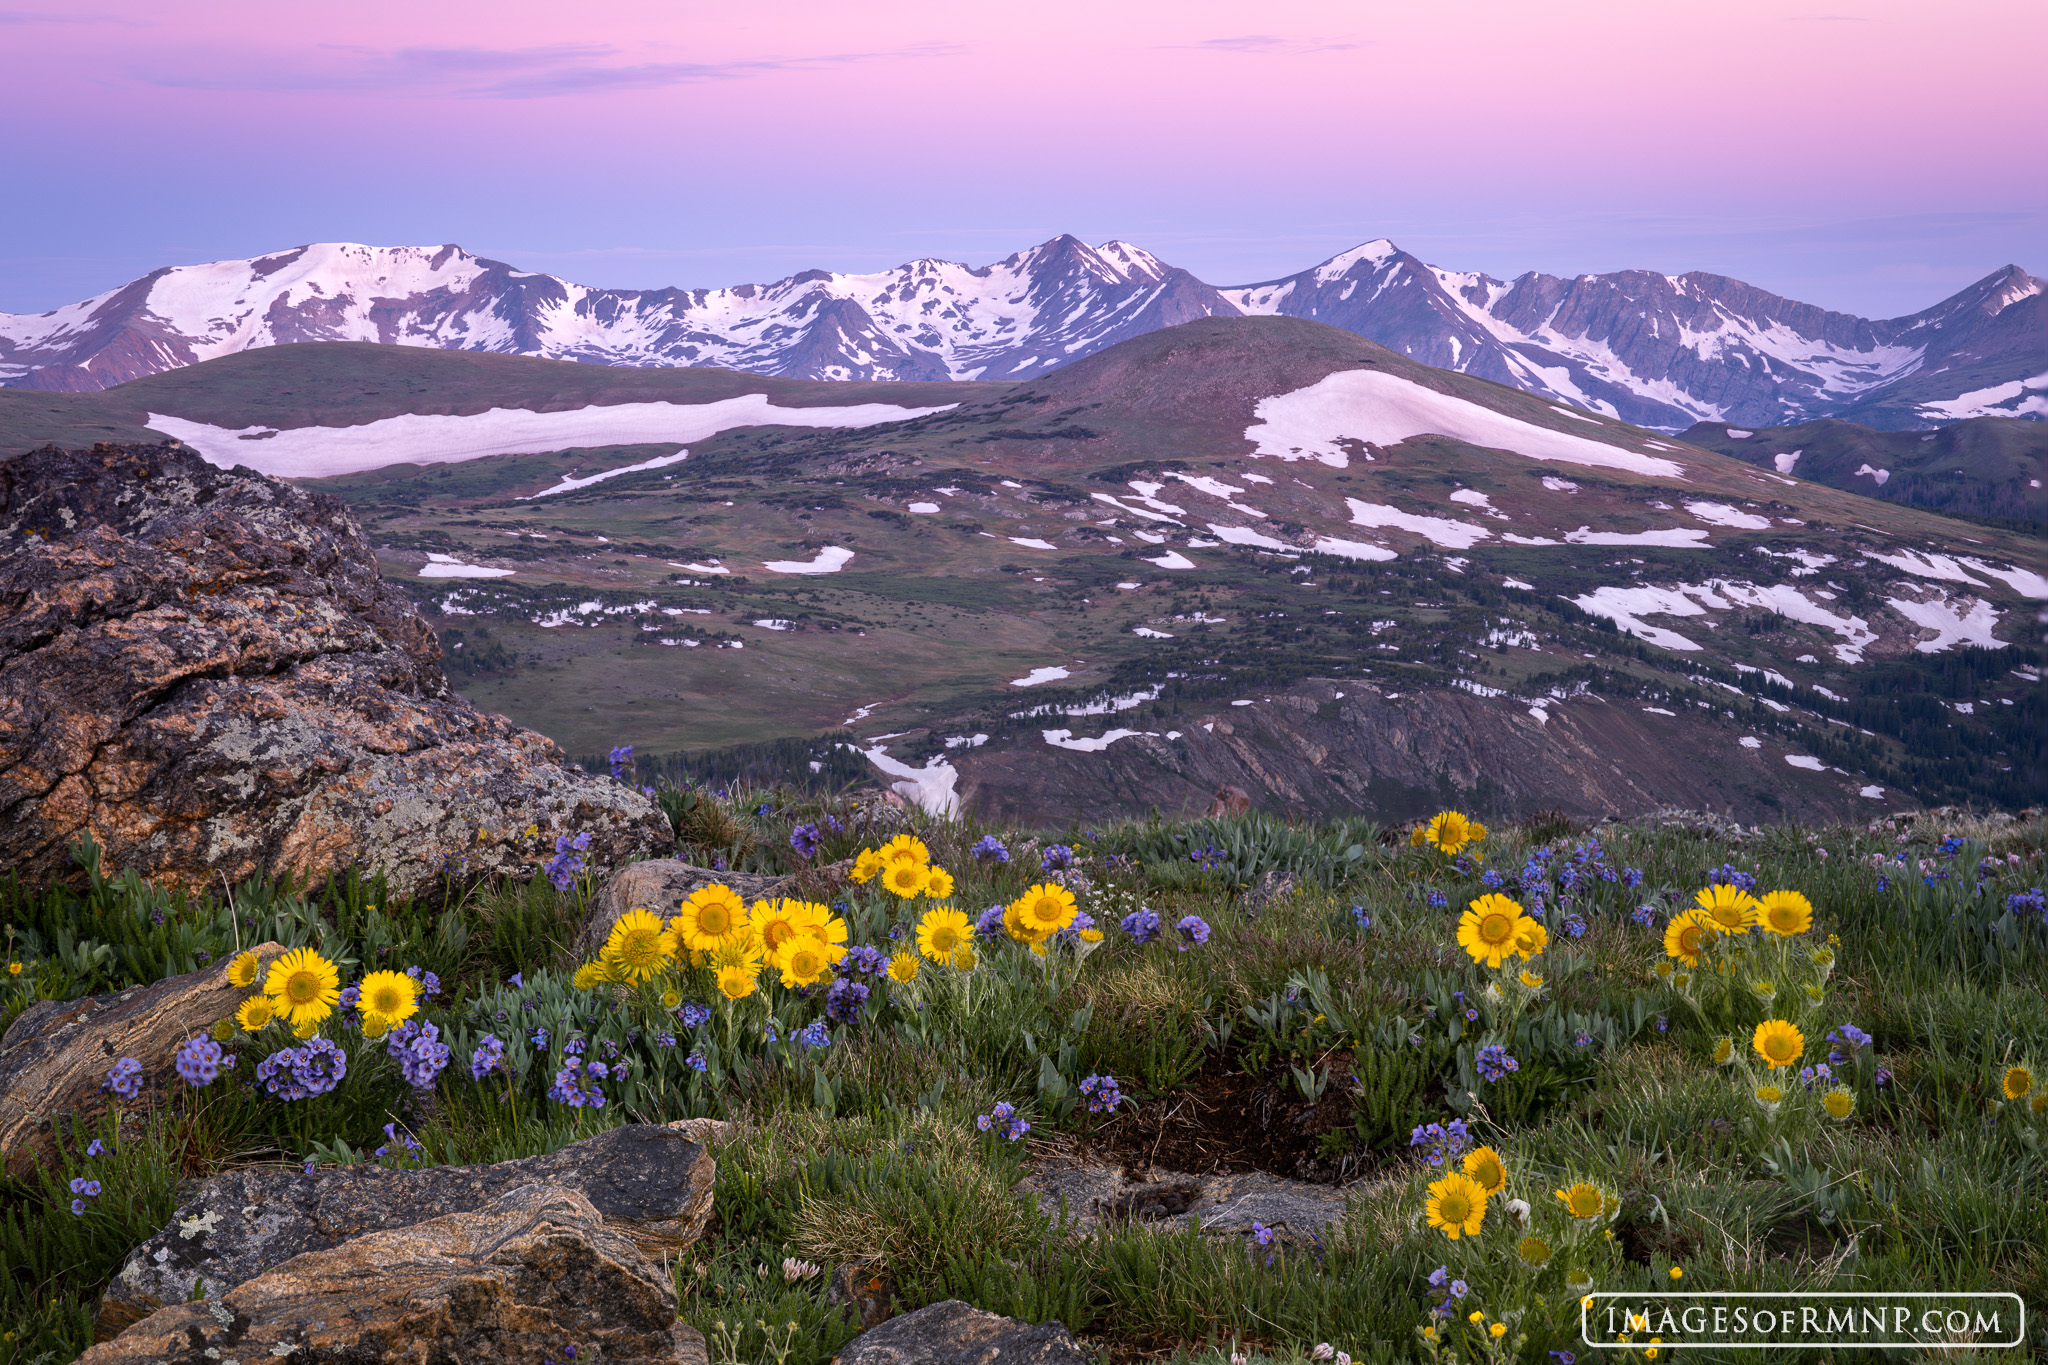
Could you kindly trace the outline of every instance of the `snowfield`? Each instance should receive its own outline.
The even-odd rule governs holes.
[[[765,425],[823,428],[856,428],[916,418],[948,410],[956,404],[917,408],[877,403],[832,407],[793,408],[776,405],[764,394],[747,394],[703,404],[656,402],[589,406],[554,413],[502,407],[467,416],[406,414],[355,426],[228,429],[157,413],[148,413],[147,426],[194,447],[209,462],[227,469],[241,464],[278,477],[327,477],[407,463],[423,465],[459,462],[494,455],[543,453],[582,447],[661,443],[690,444],[732,428]]]
[[[1346,498],[1352,524],[1374,529],[1400,529],[1419,535],[1444,548],[1465,549],[1489,537],[1491,532],[1486,528],[1453,519],[1406,513],[1390,506]],[[1479,495],[1482,505],[1485,495]]]
[[[855,557],[855,551],[842,547],[826,546],[811,561],[770,561],[764,563],[764,568],[773,572],[788,574],[821,574],[838,572]],[[712,572],[728,572],[721,568]],[[686,567],[697,568],[693,565]]]
[[[418,571],[418,576],[425,578],[492,578],[514,575],[518,570],[491,568],[465,564],[454,558],[443,554],[434,553],[428,555],[428,563]]]
[[[1363,369],[1337,372],[1306,388],[1260,400],[1253,410],[1259,421],[1245,431],[1246,438],[1257,445],[1252,458],[1313,459],[1337,469],[1349,467],[1349,456],[1336,442],[1346,438],[1389,447],[1417,435],[1435,434],[1536,459],[1623,470],[1657,477],[1684,478],[1683,466],[1674,461],[1642,454],[1580,436],[1550,430],[1379,371]]]
[[[1820,626],[1841,638],[1833,648],[1839,661],[1848,665],[1864,663],[1863,652],[1879,638],[1863,618],[1837,615],[1807,598],[1798,588],[1788,584],[1761,586],[1752,583],[1711,580],[1701,585],[1602,587],[1572,600],[1584,611],[1614,621],[1618,628],[1664,648],[1681,652],[1696,652],[1702,647],[1677,631],[1650,625],[1640,618],[1647,615],[1694,617],[1744,606],[1777,612],[1796,622]]]

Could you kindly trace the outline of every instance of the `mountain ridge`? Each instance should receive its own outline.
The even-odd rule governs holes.
[[[324,242],[243,260],[161,268],[105,294],[38,315],[0,315],[0,386],[85,392],[244,349],[324,339],[533,355],[611,366],[705,366],[805,380],[1025,380],[1130,338],[1201,317],[1278,314],[1331,323],[1431,365],[1477,375],[1630,422],[1673,432],[1703,421],[1779,427],[1836,415],[1884,429],[1905,429],[1985,415],[2048,416],[2048,373],[2035,372],[2048,343],[2048,298],[2039,279],[2009,265],[1915,315],[1874,321],[1787,299],[1722,275],[1626,270],[1566,279],[1530,271],[1510,281],[1430,266],[1382,237],[1293,275],[1253,285],[1213,286],[1125,241],[1090,245],[1065,234],[982,267],[926,258],[865,275],[806,270],[775,282],[706,289],[607,290],[578,284],[444,246],[391,248]]]

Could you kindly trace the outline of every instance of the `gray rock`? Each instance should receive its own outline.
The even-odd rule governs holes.
[[[1289,1180],[1263,1172],[1201,1176],[1155,1169],[1134,1180],[1116,1166],[1082,1164],[1058,1165],[1048,1163],[1031,1172],[1020,1186],[1046,1214],[1057,1215],[1063,1206],[1077,1232],[1089,1233],[1108,1221],[1137,1220],[1174,1228],[1192,1224],[1211,1235],[1250,1235],[1255,1223],[1277,1230],[1285,1240],[1303,1241],[1345,1218],[1349,1196],[1344,1188]]]
[[[1088,1358],[1062,1323],[1050,1322],[1034,1326],[974,1308],[950,1299],[902,1316],[862,1334],[840,1350],[835,1365],[1088,1365]]]
[[[706,1365],[702,1336],[676,1322],[678,1303],[673,1280],[577,1191],[554,1185],[523,1183],[477,1207],[302,1253],[210,1300],[165,1307],[90,1348],[82,1359],[94,1365],[223,1365],[279,1359],[347,1365],[379,1361],[442,1365],[484,1361],[540,1365],[575,1345],[580,1358],[620,1365]]]
[[[259,1167],[226,1172],[196,1185],[165,1229],[133,1251],[109,1286],[101,1318],[102,1329],[130,1321],[160,1305],[183,1303],[197,1290],[211,1300],[296,1256],[334,1247],[352,1239],[482,1207],[509,1189],[538,1182],[570,1189],[590,1204],[608,1229],[656,1257],[696,1241],[711,1213],[715,1163],[704,1146],[662,1126],[625,1125],[547,1155],[488,1165],[394,1169],[371,1165],[320,1168],[309,1174],[296,1167]]]

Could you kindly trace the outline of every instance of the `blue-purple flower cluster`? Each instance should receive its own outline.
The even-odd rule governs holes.
[[[1438,1123],[1415,1127],[1411,1132],[1410,1146],[1425,1148],[1424,1156],[1432,1166],[1443,1166],[1447,1159],[1453,1159],[1463,1154],[1471,1145],[1468,1127],[1463,1120],[1453,1120],[1448,1126]]]
[[[975,933],[978,937],[991,940],[1002,938],[1006,932],[1003,921],[1006,906],[1000,904],[994,904],[985,909],[975,920]]]
[[[131,1057],[121,1057],[112,1067],[101,1087],[102,1092],[111,1092],[122,1099],[134,1099],[139,1096],[142,1082],[143,1069],[139,1061]]]
[[[218,1077],[223,1069],[232,1068],[237,1060],[231,1055],[224,1054],[221,1044],[208,1037],[201,1035],[188,1039],[176,1052],[174,1065],[179,1075],[194,1087],[208,1086]]]
[[[576,875],[586,867],[585,860],[579,855],[589,847],[590,836],[587,831],[572,837],[558,834],[555,841],[555,854],[543,864],[543,871],[557,890],[567,890]]]
[[[826,991],[825,1016],[833,1022],[846,1023],[855,1020],[868,1001],[871,991],[867,984],[849,979],[836,980]]]
[[[1162,927],[1161,917],[1149,908],[1143,907],[1123,917],[1120,927],[1136,944],[1143,945],[1158,937]]]
[[[312,1098],[331,1092],[347,1074],[347,1058],[338,1046],[326,1038],[314,1037],[301,1046],[280,1050],[259,1063],[255,1073],[256,1079],[271,1095],[290,1101]]]
[[[1086,1099],[1089,1113],[1113,1112],[1124,1100],[1119,1084],[1113,1076],[1101,1075],[1091,1075],[1080,1081],[1079,1092]]]
[[[1017,1117],[1015,1107],[1008,1102],[1000,1101],[993,1105],[991,1111],[976,1117],[976,1126],[982,1133],[999,1130],[1006,1139],[1013,1142],[1021,1139],[1032,1126],[1027,1120]]]
[[[473,1080],[482,1080],[486,1075],[507,1070],[504,1064],[505,1044],[493,1034],[486,1034],[472,1054],[471,1071]]]
[[[817,824],[809,823],[795,825],[789,839],[790,847],[801,857],[807,860],[814,858],[823,845],[824,838]]]
[[[627,744],[612,748],[608,755],[611,775],[614,780],[627,781],[633,769],[633,745]]]
[[[1432,1311],[1434,1315],[1446,1318],[1453,1316],[1456,1301],[1465,1297],[1470,1289],[1464,1280],[1450,1278],[1447,1266],[1439,1266],[1428,1277],[1428,1284],[1437,1291],[1440,1297],[1439,1301]]]
[[[440,1041],[437,1025],[407,1020],[387,1035],[386,1047],[388,1055],[398,1062],[403,1076],[409,1085],[417,1089],[431,1088],[439,1074],[448,1064],[451,1054],[449,1047]]]
[[[1353,905],[1350,909],[1350,915],[1356,927],[1361,930],[1370,930],[1373,926],[1373,919],[1369,911],[1362,905]]]
[[[1005,845],[995,835],[984,835],[970,850],[972,856],[978,861],[984,862],[991,861],[1000,864],[1007,864],[1010,860],[1010,855]]]
[[[1049,873],[1071,869],[1075,862],[1075,852],[1070,846],[1055,844],[1045,849],[1041,856],[1041,867],[1043,872]]]
[[[1489,1082],[1498,1082],[1511,1073],[1519,1070],[1519,1062],[1508,1051],[1504,1044],[1492,1043],[1480,1047],[1475,1062],[1475,1066],[1482,1078]]]
[[[1211,934],[1210,926],[1198,916],[1190,914],[1177,921],[1175,926],[1182,939],[1178,949],[1184,952],[1191,946],[1199,946],[1207,943]]]
[[[608,1075],[608,1069],[603,1062],[590,1062],[587,1067],[581,1056],[570,1055],[558,1072],[547,1094],[548,1098],[574,1107],[600,1109],[606,1104],[606,1098],[599,1083]]]

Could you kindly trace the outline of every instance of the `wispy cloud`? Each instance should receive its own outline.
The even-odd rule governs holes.
[[[1202,40],[1191,43],[1167,45],[1167,50],[1179,50],[1262,55],[1291,55],[1318,52],[1355,50],[1372,44],[1352,42],[1333,42],[1293,39],[1272,35],[1243,35]]]
[[[88,12],[59,12],[0,9],[0,25],[24,26],[35,25],[107,25],[129,28],[147,27],[142,21],[122,16]]]
[[[219,91],[400,93],[475,99],[526,99],[632,91],[747,78],[781,72],[805,72],[876,61],[949,57],[965,49],[943,44],[922,44],[887,50],[706,62],[621,63],[619,50],[611,46],[571,45],[501,49],[478,47],[415,47],[388,50],[327,46],[289,58],[254,60],[243,55],[228,63],[166,62],[132,70],[131,75],[142,83],[162,88]]]

